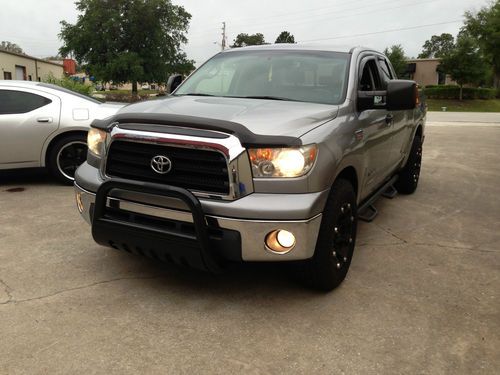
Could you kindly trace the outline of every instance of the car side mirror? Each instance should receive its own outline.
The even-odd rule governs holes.
[[[398,110],[404,110],[415,109],[417,102],[418,93],[417,89],[417,85],[415,81],[407,80],[392,80],[388,82],[387,91],[387,110],[391,111]]]
[[[357,103],[358,111],[362,111],[372,109],[386,109],[386,101],[387,91],[383,91],[358,91],[358,98]]]
[[[359,111],[362,111],[370,109],[386,109],[389,111],[414,109],[416,107],[418,94],[416,81],[407,80],[390,80],[387,85],[387,90],[379,91],[358,91],[358,99],[357,106]]]
[[[181,84],[183,80],[183,76],[180,74],[174,74],[176,75],[171,75],[168,80],[167,83],[166,91],[170,94],[171,93]]]

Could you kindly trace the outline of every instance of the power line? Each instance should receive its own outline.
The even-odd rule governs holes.
[[[239,24],[234,21],[238,19],[231,18],[231,24],[237,24],[239,29],[251,26],[257,26],[262,28],[266,28],[283,23],[294,24],[299,20],[299,24],[313,22],[319,17],[323,18],[327,15],[332,14],[342,14],[346,12],[369,8],[369,7],[378,6],[389,3],[401,3],[401,0],[385,0],[365,5],[364,7],[344,8],[338,9],[339,6],[351,5],[352,3],[363,1],[362,0],[340,3],[335,6],[335,11],[313,15],[305,16],[302,13],[300,18],[296,20],[287,20],[275,21],[285,14],[268,17],[250,18],[245,19],[250,20],[254,19],[256,22]],[[216,30],[213,26],[202,30],[197,30],[193,35],[189,35],[190,39],[195,39],[201,37],[205,37],[207,32]],[[269,22],[259,22],[261,19],[273,18],[273,21]],[[332,5],[328,7],[316,8],[316,10],[331,9]],[[302,12],[312,11],[314,9],[310,9]],[[442,1],[440,0],[428,0],[431,1]],[[353,17],[358,14],[352,14]],[[346,15],[347,18],[352,15]]]
[[[409,3],[398,6],[391,6],[377,9],[373,9],[366,12],[360,12],[349,14],[345,14],[341,11],[330,12],[315,16],[306,20],[302,18],[299,22],[293,21],[287,21],[286,26],[288,29],[290,25],[298,25],[316,22],[326,19],[330,21],[363,15],[369,15],[408,7],[417,6],[428,3],[431,3],[444,0],[429,0],[425,1],[422,1],[418,3]],[[283,24],[283,22],[275,23],[267,23],[267,26],[263,26],[264,24],[259,24],[258,22],[250,26],[255,26],[261,29],[266,29]],[[203,38],[204,35],[193,35],[188,35],[190,40],[195,39]],[[377,6],[384,4],[394,3],[394,0],[388,0],[375,4]],[[366,7],[345,9],[342,11],[351,11],[363,9],[371,5],[367,5]],[[329,16],[329,14],[341,14],[341,15],[334,17]],[[237,25],[240,29],[245,27],[245,25]],[[400,4],[400,1],[395,2]]]
[[[305,24],[325,19],[331,20],[351,17],[360,15],[388,11],[386,10],[397,9],[410,6],[418,6],[425,3],[435,2],[444,0],[432,0],[422,1],[417,3],[413,1],[399,6],[393,6],[369,10],[370,11],[359,13],[345,14],[346,12],[362,10],[372,7],[377,7],[394,3],[397,4],[401,4],[401,0],[387,0],[376,3],[368,4],[364,6],[344,9],[336,9],[336,10],[315,15],[308,19],[301,18],[297,20],[289,21],[282,21],[261,23],[257,22],[250,24],[238,25],[239,27],[256,26],[263,28],[270,27],[283,24],[283,22],[292,25]],[[338,14],[340,15],[335,17],[330,17],[331,15],[335,15]]]
[[[300,41],[301,43],[308,42],[314,42],[319,41],[339,39],[359,37],[362,36],[366,36],[385,33],[389,32],[402,31],[422,28],[441,25],[454,23],[463,22],[463,20],[455,20],[451,21],[437,23],[421,25],[417,26],[407,27],[403,28],[391,29],[386,30],[367,33],[358,34],[346,35],[331,37],[316,39],[304,40]]]

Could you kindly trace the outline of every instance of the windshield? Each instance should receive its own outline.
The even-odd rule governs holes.
[[[252,98],[257,98],[333,104],[338,104],[344,101],[346,89],[350,54],[345,53],[314,51],[266,50],[258,51],[241,51],[218,54],[204,64],[196,71],[175,91],[173,95],[195,95],[225,97]]]

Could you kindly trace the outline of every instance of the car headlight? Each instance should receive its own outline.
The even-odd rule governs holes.
[[[87,141],[88,149],[95,155],[100,157],[102,155],[104,148],[104,144],[106,137],[107,133],[101,130],[95,128],[91,128],[88,133],[87,137]]]
[[[248,151],[252,167],[253,177],[299,177],[305,175],[313,166],[317,156],[317,145],[308,145],[295,148],[269,148],[249,149]]]

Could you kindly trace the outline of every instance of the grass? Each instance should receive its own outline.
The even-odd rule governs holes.
[[[482,100],[478,99],[474,100],[465,100],[461,101],[457,100],[431,99],[427,99],[426,102],[428,106],[428,111],[442,111],[442,107],[447,107],[446,111],[455,112],[500,112],[500,99]]]

